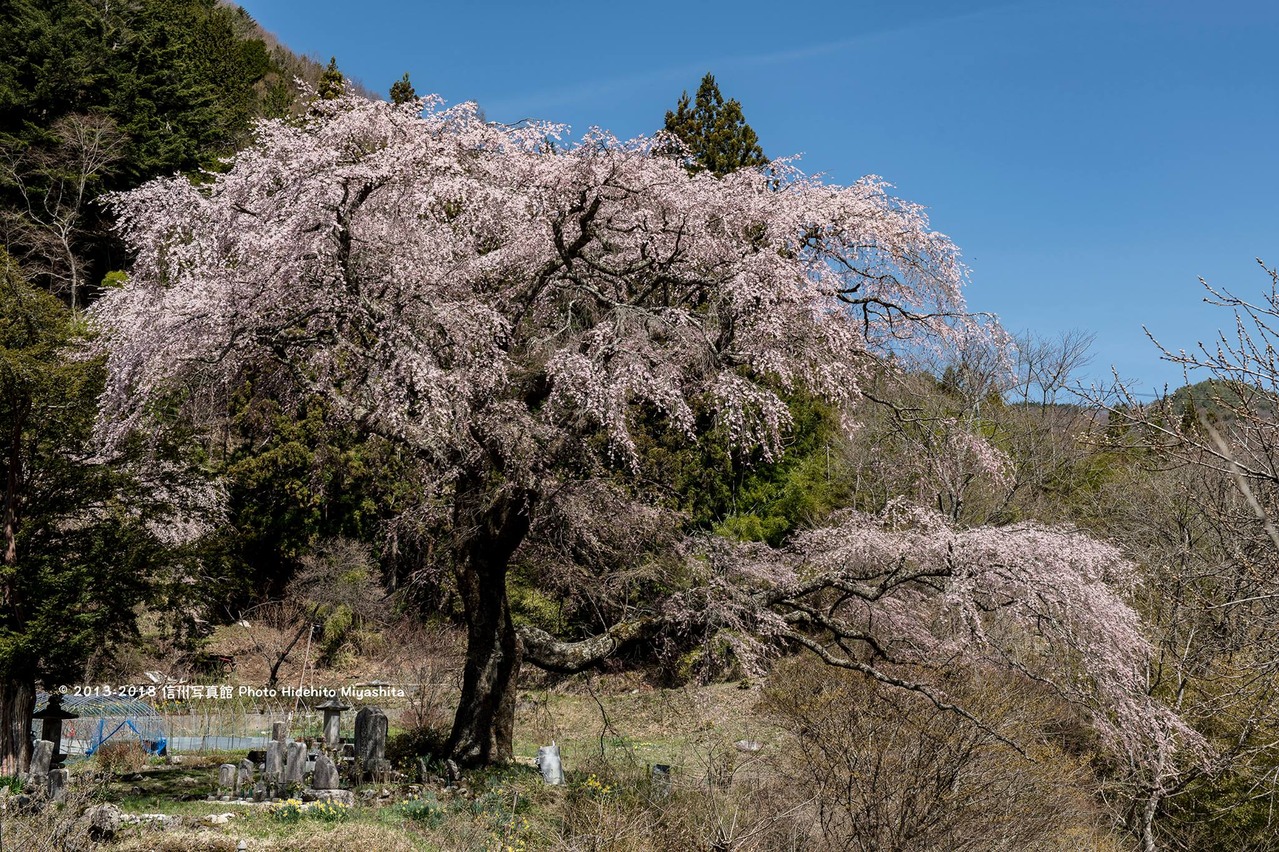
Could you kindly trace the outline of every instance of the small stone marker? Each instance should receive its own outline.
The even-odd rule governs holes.
[[[378,706],[366,706],[357,713],[355,725],[355,745],[356,759],[366,773],[374,768],[374,761],[384,760],[388,726],[387,717]]]
[[[663,764],[654,764],[651,769],[651,780],[652,790],[654,798],[668,798],[671,788],[671,766]]]
[[[237,769],[236,782],[236,791],[240,794],[247,795],[253,787],[255,767],[254,763],[246,758],[240,761]]]
[[[327,755],[320,754],[316,759],[311,788],[318,790],[328,790],[340,788],[339,777],[337,767]]]
[[[49,797],[52,802],[60,802],[65,800],[67,793],[67,786],[69,779],[69,774],[67,769],[57,769],[50,772],[48,784],[49,786]]]
[[[219,766],[218,779],[218,787],[220,791],[226,792],[234,789],[236,781],[237,771],[237,765],[229,763],[224,763]]]
[[[302,784],[307,758],[307,751],[305,743],[299,742],[288,743],[287,757],[283,777],[283,782],[286,786]]]

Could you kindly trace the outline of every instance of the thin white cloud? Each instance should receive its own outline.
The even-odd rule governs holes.
[[[847,50],[877,40],[981,18],[1036,4],[1033,0],[982,5],[976,9],[947,13],[866,32],[840,39],[759,54],[727,55],[716,58],[702,58],[686,63],[598,80],[574,86],[550,89],[482,103],[487,113],[512,117],[544,117],[547,108],[588,104],[604,99],[666,83],[686,83],[691,79],[699,79],[709,68],[721,73],[726,70],[793,63]]]

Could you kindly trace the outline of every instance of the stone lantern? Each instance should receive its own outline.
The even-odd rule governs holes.
[[[335,695],[316,707],[323,712],[323,741],[327,747],[336,749],[340,744],[340,716],[342,712],[352,708],[342,703]]]
[[[32,718],[42,720],[42,730],[41,739],[51,742],[53,747],[52,763],[56,765],[65,757],[60,751],[62,735],[62,726],[64,720],[79,718],[78,714],[68,712],[61,707],[63,696],[55,692],[50,694],[46,708],[33,714]]]

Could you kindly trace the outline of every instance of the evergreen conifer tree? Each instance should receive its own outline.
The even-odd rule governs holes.
[[[734,99],[724,100],[712,73],[703,77],[694,101],[690,101],[687,91],[682,94],[675,110],[666,112],[665,129],[687,145],[694,159],[689,168],[694,172],[705,170],[719,177],[740,169],[767,165],[769,161],[758,141],[757,135],[745,121],[740,103]]]
[[[318,88],[318,96],[325,100],[332,100],[341,96],[345,88],[345,79],[337,65],[335,57],[331,57],[330,62],[321,77]]]
[[[401,79],[392,85],[390,89],[389,95],[392,102],[398,105],[406,103],[415,100],[417,96],[416,92],[410,80],[409,74],[406,72]]]

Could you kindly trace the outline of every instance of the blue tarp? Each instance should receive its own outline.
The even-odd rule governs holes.
[[[63,722],[63,753],[82,753],[90,757],[104,744],[110,742],[139,742],[150,754],[164,754],[168,748],[162,719],[151,705],[137,698],[121,696],[63,695],[61,705],[63,709],[80,717]],[[48,705],[48,694],[38,693],[36,704],[37,712]]]

